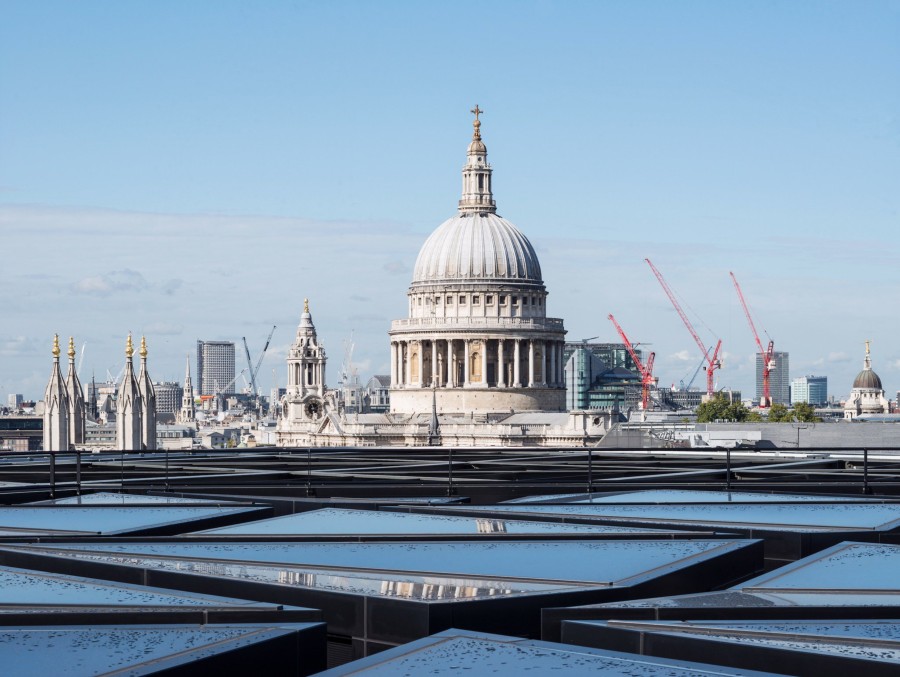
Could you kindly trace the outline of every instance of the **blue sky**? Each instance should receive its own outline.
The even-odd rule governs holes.
[[[39,398],[49,374],[49,347],[54,331],[86,344],[82,378],[119,371],[126,332],[147,333],[154,378],[182,379],[184,357],[198,338],[247,340],[256,353],[272,325],[279,325],[260,377],[264,387],[285,379],[283,359],[307,295],[328,353],[331,384],[352,332],[360,375],[388,372],[388,321],[404,316],[412,265],[425,236],[455,211],[473,104],[480,104],[499,210],[531,239],[540,255],[552,315],[565,318],[570,338],[617,338],[606,317],[611,311],[634,340],[652,344],[662,385],[691,373],[700,356],[643,259],[650,257],[691,309],[706,341],[722,337],[726,360],[717,385],[753,392],[753,342],[727,273],[735,271],[760,327],[791,355],[791,375],[827,374],[830,392],[843,398],[861,365],[865,338],[890,397],[900,388],[900,320],[896,311],[900,264],[900,2],[877,2],[486,2],[473,4],[393,2],[6,2],[0,13],[0,395],[15,392]]]

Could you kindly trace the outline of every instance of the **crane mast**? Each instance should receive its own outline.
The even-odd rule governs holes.
[[[651,387],[659,380],[653,377],[652,372],[655,359],[655,353],[651,352],[646,363],[642,363],[631,342],[612,314],[608,314],[608,318],[614,325],[633,361],[637,367],[641,376],[642,392],[641,408],[644,412],[649,408],[650,393]]]
[[[242,337],[246,355],[247,364],[247,368],[250,372],[252,391],[253,395],[257,394],[257,389],[256,385],[255,376],[246,337]]]
[[[255,366],[252,372],[254,382],[255,378],[259,371],[260,367],[271,341],[271,339],[277,326],[273,326],[267,338],[263,349],[257,361]],[[257,388],[257,395],[260,394]]]
[[[730,273],[734,286],[757,345],[762,362],[762,377],[763,393],[759,403],[760,408],[766,408],[770,407],[772,403],[770,385],[770,377],[771,371],[775,369],[774,354],[774,343],[771,339],[765,349],[764,348],[758,334],[750,312],[739,284],[733,272]]]
[[[719,338],[711,356],[699,337],[693,326],[660,272],[649,259],[645,259],[686,327],[703,354],[707,364],[705,368],[707,380],[707,396],[712,396],[715,390],[714,383],[714,371],[721,368],[721,362],[718,357],[722,342]]]

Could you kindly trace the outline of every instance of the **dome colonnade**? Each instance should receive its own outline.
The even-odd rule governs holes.
[[[514,225],[497,214],[491,187],[492,171],[480,132],[480,110],[476,105],[473,136],[463,171],[463,186],[457,214],[440,225],[425,242],[416,261],[412,283],[408,291],[408,318],[391,322],[391,412],[413,414],[431,409],[433,388],[436,392],[435,404],[440,413],[482,413],[520,411],[563,411],[565,394],[563,354],[565,331],[562,319],[546,317],[547,292],[542,279],[538,258],[530,242]]]

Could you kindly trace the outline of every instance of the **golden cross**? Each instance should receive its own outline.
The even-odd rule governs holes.
[[[866,340],[865,342],[866,350],[866,355],[869,355],[870,353],[870,340]]]
[[[475,115],[475,120],[479,122],[479,115],[483,113],[484,111],[480,109],[479,108],[477,104],[476,104],[475,108],[469,111]]]

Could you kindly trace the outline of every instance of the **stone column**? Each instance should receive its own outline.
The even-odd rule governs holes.
[[[558,342],[549,342],[550,352],[550,375],[549,384],[552,388],[557,386],[557,354]]]
[[[565,366],[564,361],[564,343],[560,340],[557,344],[557,383],[558,387],[563,387],[565,382],[564,369]]]
[[[392,386],[397,386],[397,358],[396,343],[392,341],[391,344],[391,382]]]
[[[417,351],[418,359],[418,381],[417,385],[421,388],[424,382],[424,345],[421,339],[418,343],[418,353]]]
[[[405,347],[405,377],[404,381],[405,385],[412,385],[411,376],[411,368],[412,364],[411,353],[412,355],[411,346],[411,342],[407,340]]]
[[[437,341],[432,339],[432,379],[431,377],[432,384],[436,385],[438,378],[438,372],[437,349]]]
[[[464,387],[469,385],[470,367],[470,352],[469,339],[464,339],[464,376],[463,385]]]
[[[542,387],[547,387],[548,377],[548,373],[547,375],[549,361],[547,352],[548,350],[548,341],[540,341],[539,344],[541,356],[541,360],[540,367],[541,369],[539,385]]]
[[[453,339],[447,339],[447,376],[446,387],[450,388],[455,385],[455,367],[453,359]]]
[[[560,387],[564,387],[565,383],[565,374],[564,370],[565,366],[564,359],[564,341],[558,341],[557,344],[558,357],[557,364],[557,385]]]
[[[529,339],[528,344],[528,387],[534,387],[534,341]]]
[[[498,339],[498,371],[497,386],[501,388],[506,387],[505,378],[504,351],[504,339]]]
[[[520,339],[514,339],[514,352],[513,375],[513,387],[517,388],[521,388],[520,371]]]

